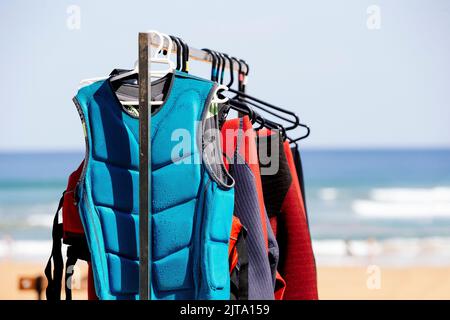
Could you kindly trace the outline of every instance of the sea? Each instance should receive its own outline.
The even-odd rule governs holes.
[[[450,265],[450,149],[328,150],[306,149],[301,151],[305,180],[306,205],[315,256],[318,265],[361,265],[374,264],[396,266],[415,265]],[[52,221],[69,174],[76,169],[83,158],[83,152],[50,152],[44,153],[20,152],[16,153],[0,153],[0,259],[36,260],[43,261],[50,255]]]

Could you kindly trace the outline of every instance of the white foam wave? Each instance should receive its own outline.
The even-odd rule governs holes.
[[[31,214],[33,215],[28,216],[26,220],[28,225],[32,227],[42,227],[51,228],[53,225],[53,219],[54,215],[52,214]]]
[[[367,218],[379,218],[402,219],[413,219],[450,218],[450,203],[408,203],[382,202],[366,200],[355,200],[352,205],[352,209],[361,216]]]
[[[338,195],[338,190],[335,188],[323,188],[319,190],[319,197],[321,200],[328,201],[333,201],[337,199]]]
[[[0,215],[11,215],[15,213],[13,212],[18,212],[28,214],[50,214],[55,212],[58,206],[58,202],[48,202],[50,203],[30,204],[7,205],[0,205]]]
[[[323,256],[366,256],[379,254],[382,252],[382,248],[378,242],[371,240],[366,241],[360,240],[347,240],[333,239],[331,240],[319,240],[313,241],[313,248],[316,255]]]
[[[52,242],[43,240],[39,241],[31,240],[19,240],[15,241],[10,239],[6,239],[4,240],[0,240],[0,258],[8,258],[30,260],[37,259],[41,259],[47,257],[51,253]]]
[[[329,240],[317,240],[313,241],[313,249],[318,265],[364,265],[373,264],[397,266],[412,265],[450,265],[450,238],[437,238],[394,238],[378,241],[374,239],[362,240],[343,240],[339,239]]]
[[[53,221],[54,213],[56,210],[58,203],[50,203],[46,204],[21,205],[15,206],[0,206],[0,225],[11,227],[38,227],[51,228]]]
[[[369,264],[390,265],[450,265],[450,238],[394,238],[383,240],[367,239],[369,240],[349,240],[335,239],[313,240],[313,248],[316,259],[319,266],[330,265],[365,265]],[[38,260],[44,263],[50,254],[52,242],[45,240],[14,240],[4,238],[0,240],[0,259],[33,260]],[[63,256],[66,251],[63,247]]]
[[[421,219],[444,218],[450,218],[450,188],[446,187],[426,188],[397,188],[375,189],[370,192],[370,199],[359,199],[352,202],[352,209],[360,216],[366,218],[399,219]]]
[[[371,198],[376,201],[399,202],[439,202],[450,203],[450,187],[436,187],[434,188],[397,188],[373,189],[371,193]]]

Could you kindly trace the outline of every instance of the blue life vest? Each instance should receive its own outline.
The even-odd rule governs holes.
[[[221,162],[213,164],[209,155],[205,156],[204,147],[207,143],[212,143],[216,151],[220,149],[219,140],[212,136],[205,141],[205,123],[214,124],[214,112],[211,113],[210,102],[215,86],[213,82],[176,71],[168,76],[171,84],[162,107],[153,113],[151,126],[152,160],[152,200],[150,218],[151,228],[149,262],[152,271],[150,283],[151,299],[229,299],[230,290],[229,285],[228,245],[230,234],[234,201],[233,179],[229,176]],[[91,255],[96,292],[99,299],[137,299],[139,286],[139,240],[138,236],[139,208],[139,120],[124,110],[108,79],[81,88],[74,99],[84,127],[87,148],[84,169],[78,186],[79,210]],[[179,155],[177,147],[181,142],[186,148]],[[176,132],[189,134],[178,136]]]

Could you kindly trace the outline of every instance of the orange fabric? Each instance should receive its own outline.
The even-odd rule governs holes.
[[[283,300],[284,298],[284,294],[286,290],[286,283],[285,281],[278,271],[276,273],[276,281],[274,295],[275,293],[275,300]]]
[[[238,258],[239,258],[236,246],[239,234],[242,228],[242,225],[239,219],[235,216],[233,216],[231,233],[230,235],[230,239],[228,251],[229,259],[230,275],[238,263]]]
[[[244,116],[242,128],[243,132],[243,138],[239,147],[239,153],[249,166],[255,178],[256,186],[258,197],[260,217],[261,218],[266,248],[268,249],[268,243],[267,226],[265,214],[266,214],[262,185],[256,141],[257,135],[248,116]],[[227,169],[229,168],[229,159],[234,159],[234,154],[237,147],[237,131],[240,126],[240,118],[234,118],[226,121],[223,125],[221,131],[221,140],[224,157],[224,162]],[[283,299],[284,294],[286,287],[286,283],[280,274],[277,272],[276,277],[275,292],[275,299],[279,300]],[[270,134],[270,131],[267,131],[263,134]],[[266,131],[264,127],[261,131]]]
[[[284,141],[283,148],[288,164],[290,173],[292,177],[292,182],[290,187],[283,202],[280,217],[271,217],[270,223],[277,239],[281,239],[280,255],[281,269],[279,263],[279,270],[286,284],[283,300],[318,300],[316,268],[309,229],[307,222],[305,209],[294,161],[291,149],[288,141]],[[264,128],[257,132],[259,136],[267,136],[273,134],[270,129]]]
[[[268,241],[266,220],[265,215],[265,208],[262,187],[261,177],[258,158],[256,140],[256,133],[254,130],[251,122],[247,115],[241,119],[243,119],[243,138],[239,147],[239,153],[249,166],[255,178],[257,192],[258,194],[258,199],[260,210],[259,210],[263,228],[263,232],[266,246],[268,249]],[[237,147],[237,134],[240,122],[240,118],[228,120],[223,124],[221,131],[222,133],[222,145],[223,151],[226,156],[225,162],[228,170],[228,159],[233,159],[235,151]]]

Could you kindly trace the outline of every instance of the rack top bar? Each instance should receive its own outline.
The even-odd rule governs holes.
[[[189,46],[189,57],[194,60],[203,62],[212,63],[212,58],[210,54],[205,51]],[[158,37],[152,37],[151,45],[154,47],[158,47],[160,45],[159,41],[160,41]],[[177,48],[177,44],[174,42],[172,42],[173,46],[172,51],[172,53],[176,53]],[[225,68],[229,69],[230,65],[229,61],[225,58]],[[163,48],[166,49],[168,48],[168,43],[167,39],[164,39],[164,44]],[[234,61],[233,66],[235,71],[239,70],[238,64]],[[244,65],[242,65],[242,70],[243,72],[247,72],[247,67]],[[152,32],[142,32],[145,34],[152,34]]]

